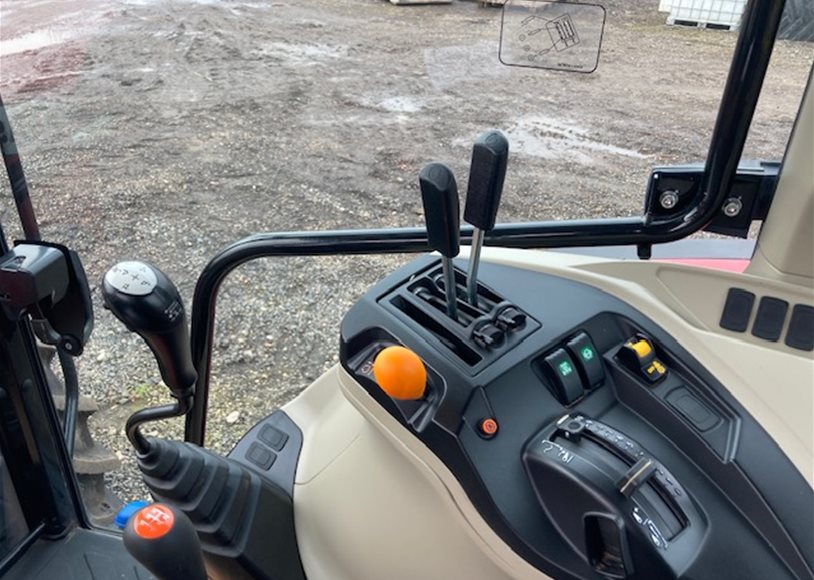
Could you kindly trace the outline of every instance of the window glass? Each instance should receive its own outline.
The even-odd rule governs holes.
[[[92,284],[96,322],[93,337],[77,365],[86,406],[80,408],[83,437],[93,437],[95,461],[86,473],[97,523],[109,523],[117,501],[147,497],[122,429],[129,414],[144,406],[168,402],[155,362],[144,343],[103,310],[98,286],[106,269],[120,259],[142,259],[158,265],[176,281],[189,307],[197,276],[212,256],[237,238],[260,231],[416,226],[424,223],[416,175],[427,161],[445,161],[455,171],[462,201],[467,187],[472,142],[484,129],[497,128],[509,135],[511,155],[499,217],[500,222],[626,216],[641,213],[647,177],[655,166],[704,162],[737,35],[739,1],[721,2],[730,12],[708,22],[691,13],[693,1],[610,0],[582,10],[591,17],[517,19],[517,28],[505,28],[500,0],[405,7],[383,1],[333,0],[1,0],[0,89],[13,126],[44,237],[78,251]],[[218,309],[208,442],[217,451],[225,453],[254,422],[289,400],[337,360],[337,328],[343,312],[374,282],[393,269],[404,257],[275,259],[242,267],[224,284]],[[777,45],[744,157],[777,160],[782,157],[814,54],[804,21],[787,24]],[[9,238],[21,237],[5,182],[0,187],[0,219]],[[148,434],[179,437],[182,421],[147,426]],[[557,70],[502,65],[534,54]],[[809,0],[787,0],[788,11],[810,16]],[[501,34],[513,38],[515,53],[501,51]],[[585,47],[599,46],[595,31],[602,31],[598,61]],[[595,72],[563,72],[565,68],[596,66]],[[576,58],[551,57],[581,50]]]
[[[28,530],[22,511],[3,456],[0,453],[0,559],[4,558],[26,535]]]

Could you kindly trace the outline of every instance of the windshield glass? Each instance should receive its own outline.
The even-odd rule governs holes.
[[[106,472],[107,482],[121,499],[144,497],[121,426],[133,409],[167,399],[155,363],[143,343],[103,310],[97,286],[105,270],[119,259],[150,260],[172,276],[189,306],[197,275],[213,255],[231,241],[254,232],[423,225],[417,175],[422,165],[435,160],[450,164],[464,195],[473,140],[486,129],[496,128],[508,135],[511,154],[498,221],[504,222],[640,215],[648,176],[655,166],[704,162],[735,42],[743,2],[727,2],[715,15],[694,13],[680,2],[612,1],[581,4],[563,16],[541,13],[542,2],[496,1],[401,7],[381,0],[245,1],[219,0],[3,0],[0,10],[0,88],[14,129],[44,238],[68,245],[81,255],[93,287],[97,319],[93,338],[79,364],[83,392],[100,405],[85,417],[98,441],[126,466]],[[216,338],[208,444],[225,452],[252,423],[292,397],[337,359],[337,325],[343,311],[373,283],[404,259],[400,257],[274,259],[240,268],[221,291]],[[744,157],[781,160],[814,55],[812,41],[778,40]],[[812,27],[793,20],[808,0],[788,0],[789,13],[781,34],[804,39]],[[20,235],[7,193],[1,218],[9,236]]]

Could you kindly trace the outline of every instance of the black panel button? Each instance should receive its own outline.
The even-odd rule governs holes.
[[[744,332],[747,330],[755,298],[754,294],[745,290],[737,288],[731,288],[728,293],[719,325],[725,329],[737,332]]]
[[[247,459],[261,469],[267,470],[272,466],[276,459],[276,454],[260,443],[254,441],[250,446],[246,455]]]
[[[583,375],[587,388],[593,388],[598,386],[604,381],[605,375],[602,360],[598,353],[589,336],[585,333],[580,333],[567,343],[567,348],[577,363]]]
[[[281,451],[288,440],[288,435],[282,431],[270,425],[266,425],[260,430],[259,439],[268,446],[277,451]]]
[[[765,296],[761,298],[752,330],[754,336],[775,342],[780,338],[788,307],[788,303],[786,301],[776,298]]]
[[[545,362],[549,367],[553,376],[554,382],[555,395],[560,402],[566,405],[570,404],[582,396],[584,391],[582,382],[574,362],[564,349],[559,349],[545,358]]]
[[[793,307],[790,323],[785,340],[786,345],[796,349],[808,351],[814,350],[814,307],[802,304],[798,304]]]
[[[711,410],[685,387],[679,387],[670,392],[665,398],[668,403],[674,408],[700,432],[708,431],[717,425],[721,420],[719,416]]]

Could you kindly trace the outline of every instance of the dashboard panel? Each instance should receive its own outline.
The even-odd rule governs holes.
[[[375,400],[446,464],[483,518],[510,548],[542,572],[559,578],[624,577],[811,578],[812,525],[807,517],[814,505],[811,487],[769,436],[718,381],[667,332],[630,305],[608,293],[579,282],[512,266],[483,263],[480,281],[485,307],[457,323],[449,322],[428,293],[437,282],[438,261],[428,256],[410,264],[379,283],[348,312],[341,327],[341,364]],[[394,343],[409,347],[422,357],[428,371],[428,394],[420,401],[399,401],[386,396],[372,379],[372,361],[381,349]],[[473,337],[473,329],[483,327],[484,319],[491,319],[504,335],[490,345]],[[522,315],[511,316],[517,325],[498,320],[509,306]]]

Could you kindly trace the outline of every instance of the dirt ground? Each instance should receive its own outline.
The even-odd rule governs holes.
[[[667,27],[655,1],[606,1],[607,19],[598,71],[589,75],[505,67],[497,59],[502,12],[470,2],[401,8],[380,0],[231,1],[227,0],[3,0],[0,10],[0,92],[8,107],[44,237],[78,250],[94,286],[97,327],[79,367],[82,388],[103,406],[93,420],[98,437],[123,458],[126,467],[111,476],[115,488],[125,499],[145,494],[136,482],[122,427],[126,415],[140,405],[167,399],[145,346],[102,309],[96,284],[115,261],[132,257],[152,261],[172,276],[189,304],[197,275],[212,256],[230,242],[253,232],[420,225],[422,220],[416,174],[423,164],[436,159],[449,163],[465,190],[471,142],[485,128],[499,128],[509,135],[512,153],[499,220],[504,221],[630,215],[640,211],[647,176],[653,166],[703,160],[737,34],[723,31]],[[248,427],[292,397],[337,360],[337,328],[343,311],[375,281],[407,257],[279,259],[242,267],[223,287],[218,315],[209,443],[218,450],[228,450]],[[814,44],[780,41],[748,144],[747,157],[780,159],[814,55]],[[9,236],[18,233],[3,185],[2,222]],[[178,434],[177,426],[155,425],[155,432]]]

